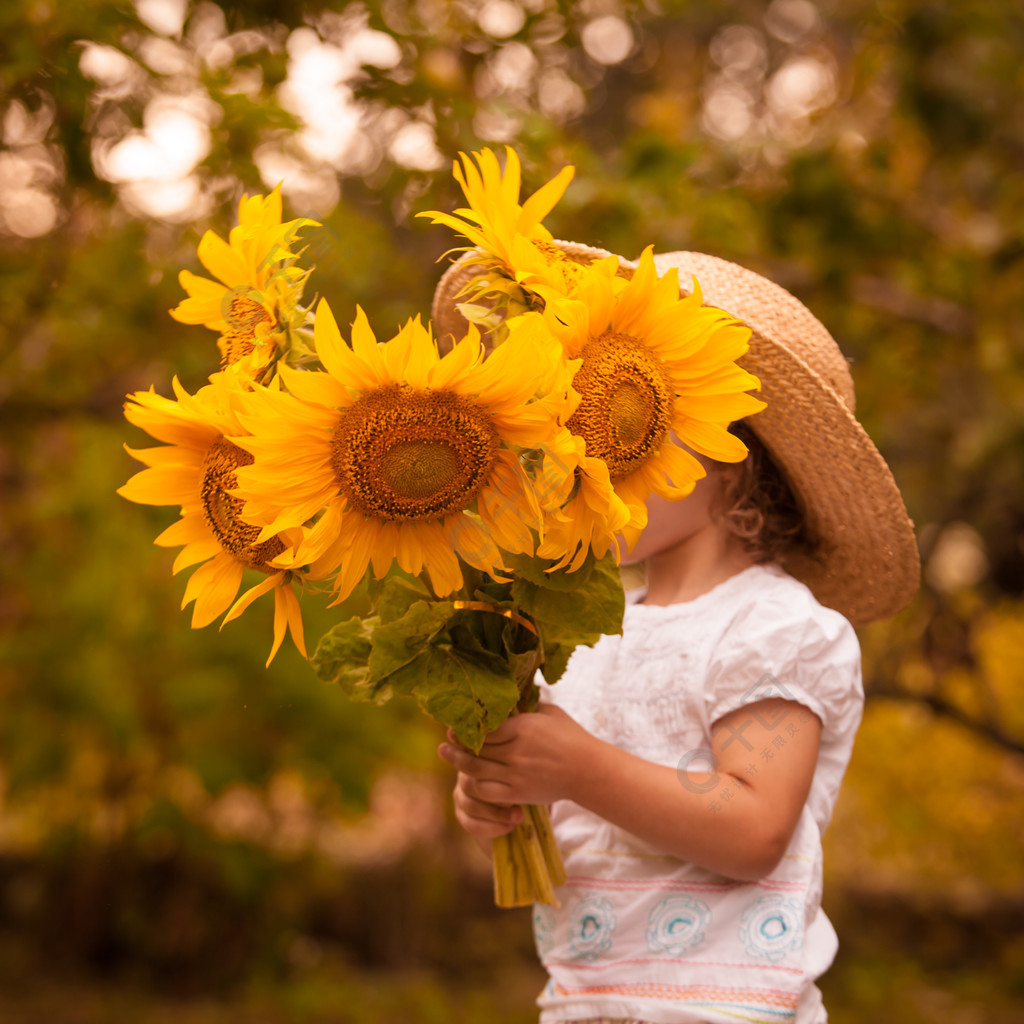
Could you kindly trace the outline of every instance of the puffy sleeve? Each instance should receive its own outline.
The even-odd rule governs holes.
[[[705,695],[708,728],[725,715],[745,705],[774,697],[794,701],[809,708],[822,723],[818,761],[807,803],[822,833],[828,824],[852,750],[863,709],[860,644],[851,624],[839,613],[821,606],[805,586],[786,576],[740,609],[726,626],[710,662]],[[778,730],[780,742],[784,741],[786,722],[784,718],[765,724]]]
[[[842,615],[819,604],[807,588],[790,578],[785,578],[739,610],[725,628],[711,661],[707,678],[706,703],[709,725],[742,706],[773,697],[795,701],[809,708],[822,721],[822,744],[833,744],[856,732],[863,705],[860,646],[852,626]]]

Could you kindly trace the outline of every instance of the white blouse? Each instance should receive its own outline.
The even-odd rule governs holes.
[[[730,880],[666,854],[568,800],[552,806],[552,820],[569,878],[557,893],[561,906],[534,905],[535,940],[550,980],[538,999],[542,1024],[604,1017],[638,1019],[659,1024],[748,1021],[817,1024],[827,1019],[814,981],[831,963],[837,947],[836,935],[820,907],[822,878],[821,836],[829,822],[863,708],[859,642],[844,616],[819,604],[808,589],[776,566],[754,566],[691,601],[662,607],[627,603],[622,636],[603,636],[593,648],[578,647],[558,685],[542,687],[542,699],[556,703],[592,734],[649,761],[678,769],[681,785],[697,788],[716,812],[733,796],[729,784],[708,775],[711,724],[738,707],[771,697],[790,699],[810,709],[822,722],[820,749],[810,793],[784,858],[771,874],[753,883]],[[768,724],[772,744],[750,753],[750,772],[781,751],[797,725],[784,714]],[[691,781],[686,769],[705,773]]]

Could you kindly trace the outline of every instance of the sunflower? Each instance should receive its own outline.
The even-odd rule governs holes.
[[[416,215],[431,218],[431,223],[447,225],[471,241],[472,262],[482,267],[480,272],[466,287],[463,294],[467,300],[488,299],[490,305],[516,312],[537,307],[532,285],[539,283],[566,293],[571,290],[582,268],[590,262],[591,256],[572,254],[553,244],[552,235],[541,223],[563,194],[575,171],[568,165],[520,206],[521,167],[516,152],[507,146],[504,174],[493,151],[486,149],[468,156],[461,152],[462,167],[456,162],[452,170],[470,206],[449,214],[429,210]],[[493,322],[487,318],[491,309],[466,301],[460,307],[469,320]]]
[[[179,505],[182,517],[155,538],[159,546],[183,546],[174,563],[173,573],[202,562],[188,582],[181,607],[194,601],[192,628],[203,628],[226,610],[225,622],[236,617],[264,592],[273,591],[275,600],[274,643],[267,664],[275,657],[287,628],[300,652],[306,657],[299,603],[293,589],[294,573],[275,565],[275,560],[302,540],[304,530],[296,529],[260,540],[259,530],[238,518],[242,502],[234,493],[238,468],[252,462],[252,456],[228,438],[243,431],[233,409],[237,395],[226,375],[219,374],[192,396],[174,379],[175,401],[149,391],[134,393],[125,407],[126,419],[166,445],[145,449],[125,449],[148,467],[132,477],[116,492],[131,501],[154,505]],[[245,569],[263,573],[268,577],[235,600]]]
[[[748,348],[750,330],[723,310],[705,306],[696,280],[692,295],[681,298],[675,269],[658,278],[649,246],[624,289],[614,280],[614,266],[607,260],[595,264],[579,279],[571,299],[541,285],[547,305],[543,316],[569,359],[581,360],[571,382],[578,398],[564,422],[570,434],[584,443],[574,452],[563,443],[558,452],[549,447],[543,470],[546,493],[561,496],[569,487],[570,501],[560,509],[538,553],[552,556],[557,546],[571,552],[573,538],[579,547],[572,565],[579,565],[589,546],[602,555],[609,530],[620,530],[630,547],[646,523],[645,503],[652,491],[672,501],[685,497],[706,471],[679,443],[715,461],[736,462],[746,457],[747,447],[728,430],[729,423],[761,411],[765,403],[745,392],[760,387],[757,378],[735,365]],[[622,523],[623,507],[629,511],[628,521],[614,529],[610,523]],[[607,497],[609,486],[619,502]]]
[[[603,460],[586,455],[586,443],[563,427],[556,439],[543,447],[542,458],[535,485],[545,512],[545,532],[536,552],[539,557],[556,560],[551,571],[566,568],[573,572],[581,566],[591,550],[600,559],[616,542],[616,535],[628,526],[635,514],[645,520],[646,509],[631,510],[615,492],[607,466]]]
[[[302,218],[283,223],[280,187],[265,196],[243,196],[239,206],[239,224],[231,230],[227,243],[211,230],[202,236],[197,251],[200,261],[218,280],[214,281],[182,270],[178,279],[189,296],[170,312],[175,319],[188,324],[201,324],[220,333],[218,341],[224,367],[244,361],[252,376],[258,376],[295,340],[288,335],[304,321],[305,311],[298,306],[308,271],[293,265],[296,255],[290,248],[300,229],[318,222]]]
[[[280,371],[288,392],[259,388],[246,396],[240,419],[251,435],[235,439],[256,461],[237,472],[247,496],[245,518],[265,525],[259,540],[319,517],[293,558],[296,564],[309,563],[318,579],[338,569],[334,582],[338,602],[345,598],[371,565],[378,579],[395,563],[414,576],[426,569],[436,595],[443,596],[464,585],[459,559],[495,577],[502,571],[503,552],[533,552],[533,530],[541,529],[541,510],[515,448],[536,446],[556,436],[559,427],[548,403],[534,400],[538,380],[547,380],[558,353],[541,322],[518,331],[486,360],[475,328],[442,358],[428,329],[417,319],[409,321],[392,340],[379,345],[361,308],[352,327],[352,348],[345,344],[328,304],[319,303],[314,326],[317,351],[326,372]]]

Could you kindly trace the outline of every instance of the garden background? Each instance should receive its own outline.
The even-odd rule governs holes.
[[[914,605],[894,621],[862,631],[869,702],[850,773],[827,843],[826,905],[840,933],[841,954],[823,984],[834,1022],[1024,1022],[1024,177],[1024,8],[1004,0],[715,0],[375,0],[369,3],[5,0],[0,13],[0,1018],[6,1022],[530,1022],[539,985],[526,912],[492,909],[487,867],[454,828],[446,798],[452,780],[434,754],[439,731],[409,705],[357,706],[318,680],[287,643],[269,671],[270,609],[258,607],[221,631],[191,632],[169,552],[151,545],[175,511],[131,506],[113,493],[137,467],[120,446],[145,442],[120,416],[125,393],[152,385],[167,395],[173,373],[193,391],[217,365],[212,333],[170,319],[203,229],[229,230],[241,195],[283,184],[287,216],[317,216],[306,257],[317,265],[306,295],[326,295],[343,325],[361,303],[382,335],[428,305],[451,234],[412,215],[459,205],[449,168],[456,151],[513,144],[530,192],[570,162],[578,176],[548,222],[555,234],[635,257],[642,244],[707,251],[750,266],[792,290],[827,324],[852,362],[861,418],[890,462],[918,529],[925,579]],[[309,636],[331,621],[321,605],[305,605]]]

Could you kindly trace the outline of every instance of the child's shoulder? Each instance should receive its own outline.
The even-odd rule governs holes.
[[[805,620],[810,617],[849,624],[841,614],[820,604],[808,587],[774,563],[753,565],[730,577],[693,600],[662,606],[643,605],[644,589],[627,592],[627,606],[642,610],[642,614],[670,618],[713,615],[731,619],[748,613],[765,618]]]
[[[831,663],[859,665],[860,648],[854,627],[841,613],[820,603],[808,587],[776,565],[754,566],[733,579],[737,582],[718,643],[726,650],[735,648],[738,654],[745,651],[763,658],[770,653],[805,660],[823,659]]]
[[[718,589],[718,598],[730,623],[752,627],[756,624],[765,629],[783,629],[815,624],[829,633],[853,633],[853,627],[841,613],[820,603],[808,586],[788,573],[775,563],[753,566],[734,576]]]
[[[725,644],[756,648],[765,644],[799,647],[809,645],[826,647],[836,644],[860,652],[854,628],[842,614],[821,604],[806,585],[775,564],[760,564],[746,568],[693,600],[663,606],[642,604],[643,590],[633,591],[628,596],[625,631],[636,636],[642,635],[653,641],[666,637],[674,637],[674,642],[701,646]]]
[[[739,575],[743,577],[739,603],[769,614],[779,615],[784,618],[813,619],[826,621],[838,627],[843,625],[852,630],[849,620],[840,612],[821,603],[807,585],[790,574],[777,563],[754,566]]]

